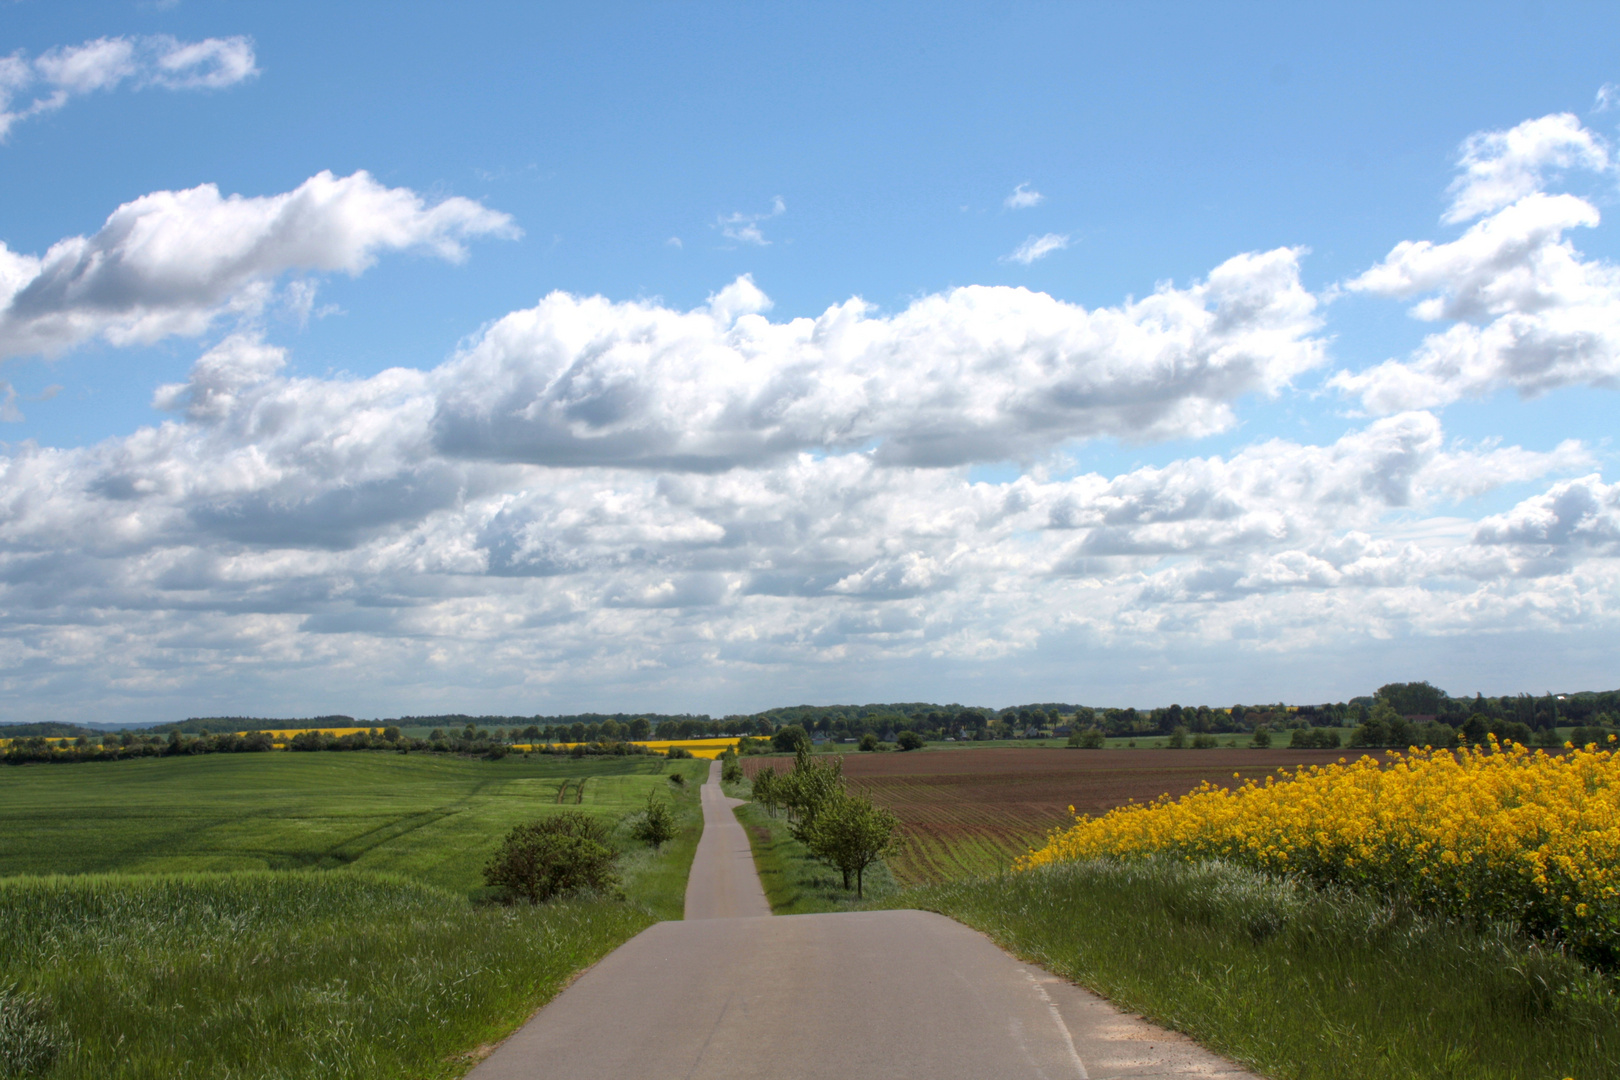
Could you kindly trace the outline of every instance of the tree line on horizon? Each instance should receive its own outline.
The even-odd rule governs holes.
[[[1189,735],[1276,732],[1316,728],[1358,728],[1367,725],[1379,703],[1406,720],[1461,728],[1476,716],[1489,726],[1523,725],[1530,733],[1571,726],[1612,727],[1620,713],[1620,690],[1562,694],[1455,697],[1425,681],[1386,684],[1372,694],[1343,702],[1291,706],[1281,702],[1224,707],[1171,705],[1150,710],[1051,702],[996,708],[918,702],[862,705],[790,706],[715,719],[705,714],[591,713],[548,716],[443,714],[392,718],[364,723],[345,715],[270,720],[241,717],[194,717],[179,723],[127,729],[132,735],[212,735],[306,727],[436,728],[440,738],[515,743],[591,743],[771,735],[786,726],[799,726],[814,738],[859,739],[866,735],[891,738],[901,730],[913,730],[931,739],[990,740],[1074,730],[1098,730],[1108,737],[1170,735],[1180,729]],[[73,723],[45,722],[0,727],[7,737],[101,738],[107,731]]]

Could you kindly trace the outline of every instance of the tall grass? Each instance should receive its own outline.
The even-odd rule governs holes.
[[[684,917],[685,897],[691,868],[703,827],[700,793],[700,785],[708,770],[708,761],[700,760],[688,763],[671,762],[670,774],[683,774],[687,778],[681,786],[665,781],[663,797],[669,801],[677,832],[674,838],[655,851],[633,836],[636,814],[628,815],[619,822],[614,835],[615,844],[621,849],[620,871],[624,881],[623,890],[630,901],[643,907],[659,920],[679,920]]]
[[[473,906],[463,895],[397,877],[354,872],[262,871],[168,876],[101,875],[0,880],[0,1029],[0,1075],[39,1075],[57,1080],[293,1078],[370,1080],[459,1076],[472,1064],[468,1049],[501,1038],[556,992],[571,976],[653,921],[641,906],[590,898],[532,907]]]
[[[1416,914],[1388,902],[1271,877],[1218,860],[1198,862],[1152,857],[1125,862],[1096,860],[1062,863],[1012,875],[909,890],[883,904],[933,909],[984,931],[1008,949],[1275,1078],[1505,1080],[1572,1077],[1583,1080],[1620,1075],[1620,1010],[1614,983],[1561,954],[1535,947],[1503,923],[1471,927]]]

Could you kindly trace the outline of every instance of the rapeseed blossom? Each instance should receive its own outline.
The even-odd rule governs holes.
[[[1265,871],[1397,896],[1450,915],[1509,918],[1531,932],[1552,933],[1575,946],[1610,951],[1620,945],[1620,759],[1611,747],[1591,745],[1558,756],[1510,744],[1458,750],[1423,750],[1296,770],[1228,790],[1207,783],[1184,797],[1122,807],[1096,818],[1081,815],[1015,864],[1017,871],[1072,859],[1166,854],[1190,858],[1222,857]]]

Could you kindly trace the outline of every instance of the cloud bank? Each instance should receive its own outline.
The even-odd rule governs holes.
[[[179,686],[196,693],[316,668],[368,694],[579,694],[581,684],[684,686],[704,672],[760,676],[862,663],[994,664],[1059,635],[1113,647],[1222,643],[1289,649],[1344,633],[1475,633],[1532,618],[1554,623],[1608,618],[1616,499],[1576,441],[1547,453],[1449,444],[1435,415],[1414,411],[1376,421],[1326,446],[1266,440],[1228,457],[1198,457],[1110,476],[1033,468],[1012,481],[975,482],[970,466],[1014,452],[1052,457],[1070,441],[1147,427],[1173,434],[1206,430],[1237,395],[1269,392],[1321,361],[1312,307],[1287,250],[1232,259],[1198,283],[1115,308],[1087,311],[1026,290],[972,288],[929,297],[886,317],[853,300],[814,319],[768,322],[764,295],[742,278],[693,311],[556,293],[491,325],[458,354],[430,371],[396,368],[362,380],[289,377],[285,351],[246,333],[226,338],[154,399],[174,420],[81,450],[15,446],[0,458],[0,673],[13,694],[57,703],[94,692],[159,697]],[[1471,524],[1447,508],[1505,485],[1550,484],[1506,513]]]
[[[1285,649],[1355,634],[1477,634],[1527,621],[1564,627],[1611,619],[1620,495],[1592,474],[1588,450],[1573,441],[1547,453],[1447,444],[1439,419],[1421,411],[1381,419],[1324,447],[1270,439],[1227,457],[1194,458],[1128,472],[975,482],[966,468],[923,465],[871,451],[797,452],[730,468],[622,465],[588,453],[571,463],[536,464],[444,446],[446,404],[481,393],[513,405],[510,384],[484,384],[485,369],[470,360],[499,336],[494,329],[468,353],[428,372],[397,369],[350,381],[286,377],[282,350],[238,336],[200,359],[190,379],[157,394],[178,419],[85,449],[14,447],[0,459],[0,654],[7,688],[34,701],[74,696],[92,669],[108,690],[137,695],[318,667],[353,686],[402,692],[491,689],[545,696],[554,685],[691,679],[701,672],[799,671],[859,662],[986,663],[1025,652],[1055,633],[1112,646],[1235,643]],[[1547,484],[1506,512],[1471,523],[1447,508],[1505,485]]]
[[[973,285],[922,296],[891,312],[852,297],[812,317],[772,319],[770,297],[744,274],[692,309],[557,291],[489,323],[436,367],[397,367],[366,378],[300,376],[251,318],[220,328],[230,315],[262,309],[284,273],[360,273],[386,253],[415,250],[455,262],[473,237],[517,235],[510,218],[467,199],[427,200],[367,176],[319,174],[289,193],[227,198],[211,186],[151,194],[119,208],[95,235],[65,239],[37,258],[0,248],[0,355],[56,354],[96,339],[118,345],[213,333],[186,380],[155,389],[165,422],[83,448],[0,446],[0,688],[55,715],[90,714],[106,701],[279,700],[296,712],[311,679],[369,702],[498,702],[527,712],[544,702],[609,704],[601,687],[687,702],[717,687],[842,679],[851,670],[997,671],[1053,648],[1084,655],[1171,657],[1196,651],[1337,655],[1360,641],[1468,639],[1527,632],[1611,636],[1620,626],[1620,484],[1605,483],[1594,448],[1572,439],[1548,450],[1449,439],[1437,408],[1468,394],[1613,383],[1616,271],[1576,251],[1567,234],[1600,222],[1591,200],[1546,189],[1562,174],[1610,174],[1605,145],[1563,116],[1465,142],[1447,216],[1462,232],[1447,241],[1405,241],[1343,288],[1407,304],[1415,318],[1451,324],[1413,355],[1329,380],[1378,415],[1321,446],[1282,437],[1106,475],[1084,466],[1089,443],[1195,439],[1234,429],[1242,405],[1284,396],[1331,360],[1321,303],[1300,281],[1300,248],[1248,252],[1142,298],[1089,309],[1030,289]]]
[[[434,442],[447,455],[500,462],[708,470],[767,463],[801,451],[841,452],[867,447],[884,463],[943,465],[1039,456],[1065,441],[1110,435],[1133,440],[1196,436],[1226,429],[1232,422],[1231,402],[1248,393],[1272,394],[1323,360],[1313,297],[1299,285],[1296,251],[1283,249],[1233,258],[1184,290],[1168,286],[1131,305],[1090,310],[1020,288],[973,286],[921,299],[888,317],[855,298],[817,316],[774,324],[761,315],[769,301],[747,276],[718,292],[704,308],[680,313],[658,305],[551,294],[534,308],[506,315],[436,378],[444,389],[435,409]]]

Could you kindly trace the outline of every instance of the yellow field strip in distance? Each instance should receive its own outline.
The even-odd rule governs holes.
[[[697,758],[716,759],[728,749],[737,747],[739,737],[679,740],[630,741],[653,751],[664,752],[671,747],[680,747],[689,751]],[[280,745],[290,738],[305,732],[315,732],[334,737],[358,733],[380,732],[382,727],[367,727],[308,728],[296,729],[264,729],[260,732],[242,731],[234,734],[242,735],[260,733],[271,736]],[[56,745],[73,743],[75,737],[47,737],[47,742]],[[547,744],[538,743],[514,744],[513,749],[532,750]],[[550,745],[563,749],[570,749],[574,746],[590,744],[555,743]],[[16,740],[0,739],[0,750]]]
[[[728,749],[735,748],[741,737],[680,740],[629,740],[634,745],[642,746],[651,750],[661,752],[666,751],[671,747],[680,747],[689,751],[697,758],[712,759],[718,758]],[[534,749],[547,744],[531,743],[529,744],[515,744],[514,749]],[[556,743],[549,744],[561,749],[571,749],[576,745],[590,745],[571,743]]]

